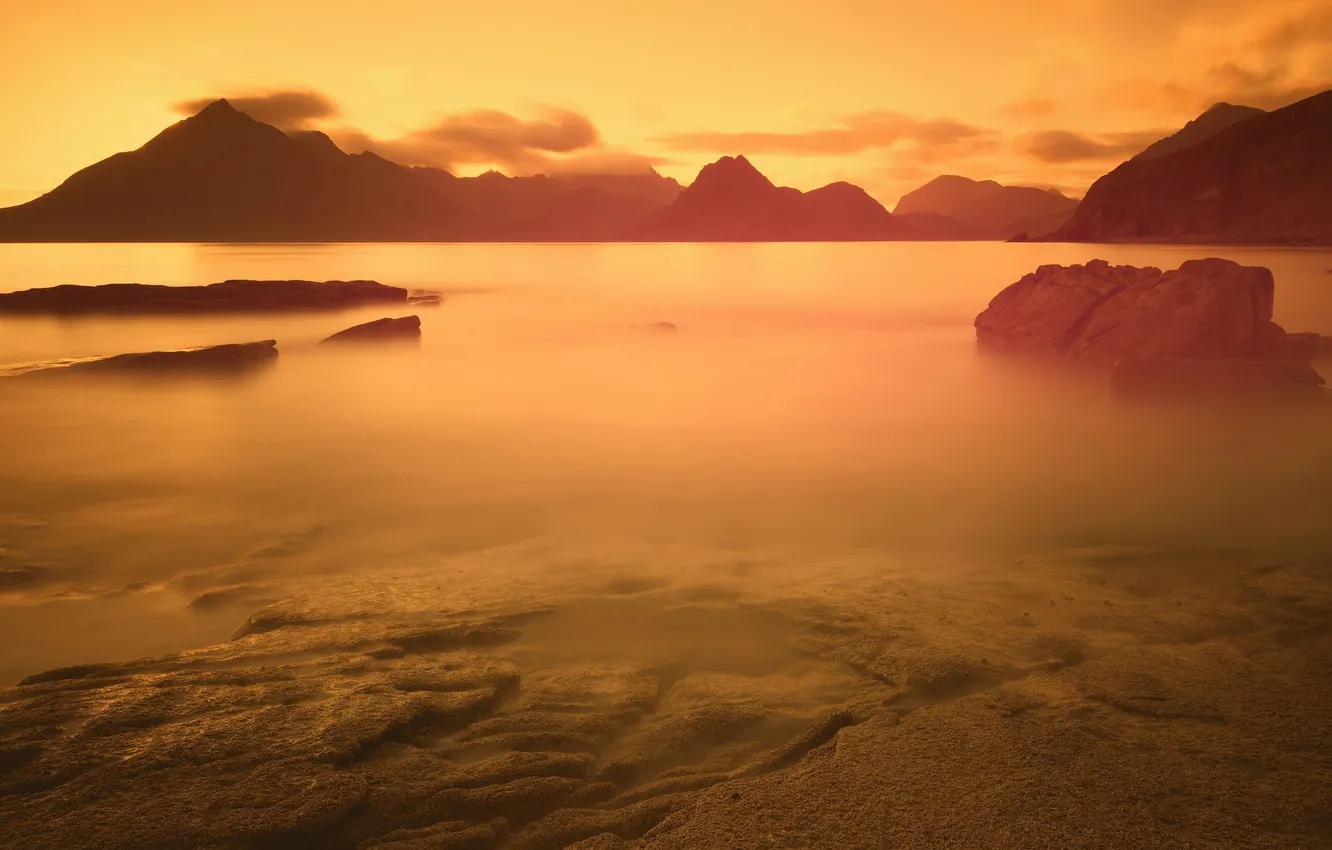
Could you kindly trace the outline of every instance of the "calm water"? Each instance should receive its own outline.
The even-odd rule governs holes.
[[[1325,505],[1332,504],[1332,430],[1327,419],[1286,415],[1219,417],[1116,411],[1096,384],[977,358],[970,322],[996,292],[1040,264],[1108,260],[1170,268],[1191,257],[1220,256],[1270,267],[1277,278],[1276,319],[1289,330],[1332,331],[1332,252],[1051,245],[881,243],[824,245],[250,245],[0,245],[0,290],[120,281],[194,285],[232,278],[365,278],[444,292],[448,302],[422,311],[422,345],[345,351],[318,350],[322,336],[385,313],[379,308],[333,315],[103,319],[0,318],[0,366],[45,359],[275,338],[282,353],[275,366],[247,379],[0,384],[0,570],[29,570],[0,588],[0,682],[58,665],[162,652],[224,639],[257,603],[187,608],[200,591],[339,572],[380,574],[521,541],[559,541],[563,551],[606,551],[620,542],[790,554],[849,551],[907,557],[919,552],[1022,551],[1084,545],[1239,546],[1267,550],[1328,546]],[[644,329],[658,320],[678,325],[674,336]]]

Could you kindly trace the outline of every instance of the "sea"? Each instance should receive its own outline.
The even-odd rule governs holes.
[[[167,653],[227,640],[255,607],[323,575],[392,583],[394,573],[514,546],[562,571],[631,550],[628,575],[663,551],[784,553],[792,564],[836,552],[899,563],[1086,546],[1158,546],[1332,552],[1332,417],[1248,406],[1220,411],[1122,409],[1098,379],[979,355],[971,323],[996,293],[1040,266],[1094,260],[1173,269],[1186,259],[1215,256],[1272,269],[1276,280],[1275,320],[1288,330],[1332,333],[1332,251],[1211,247],[977,243],[797,243],[781,244],[0,244],[0,291],[120,281],[190,286],[230,279],[364,279],[442,294],[443,305],[284,315],[107,317],[0,317],[0,367],[64,358],[274,339],[281,354],[272,366],[241,376],[0,380],[0,685],[52,667]],[[366,320],[415,312],[423,321],[420,344],[321,348],[324,336]],[[481,557],[498,594],[518,579]]]

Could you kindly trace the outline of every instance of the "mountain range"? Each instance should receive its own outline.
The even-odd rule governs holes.
[[[1227,105],[1215,107],[1169,140],[1207,132],[1204,119],[1212,114],[1215,131],[1188,146],[1160,143],[1105,175],[1093,185],[1069,222],[1050,237],[1055,240],[1100,242],[1115,241],[1254,244],[1332,245],[1332,118],[1332,90],[1271,112],[1248,110],[1246,115]]]
[[[647,167],[636,173],[460,177],[442,169],[399,165],[370,152],[348,155],[321,131],[283,132],[219,100],[169,127],[137,150],[117,154],[77,172],[54,190],[28,203],[0,210],[0,241],[795,241],[1024,239],[1071,241],[1168,241],[1332,244],[1332,215],[1325,200],[1332,192],[1332,91],[1273,112],[1220,103],[1098,180],[1081,203],[1051,189],[1011,186],[946,174],[903,196],[891,213],[859,187],[841,181],[807,192],[775,185],[743,156],[726,156],[704,167],[687,188]]]
[[[893,210],[896,216],[933,214],[946,217],[958,223],[965,232],[977,239],[1007,239],[1021,235],[1038,235],[1052,233],[1070,218],[1078,202],[1053,189],[1001,185],[993,180],[977,181],[954,175],[944,175],[903,196]]]
[[[80,171],[52,191],[28,203],[0,210],[0,241],[814,241],[995,238],[990,231],[928,209],[894,215],[859,187],[840,181],[809,192],[774,185],[743,156],[723,158],[704,167],[688,189],[650,169],[628,174],[569,174],[511,177],[495,172],[463,178],[438,168],[404,167],[372,153],[345,154],[328,135],[315,131],[286,133],[245,114],[220,99],[160,133],[137,150],[118,154]]]

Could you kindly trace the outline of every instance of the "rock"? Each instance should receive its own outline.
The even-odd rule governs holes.
[[[418,316],[412,315],[398,318],[383,318],[351,327],[337,333],[323,340],[322,343],[332,343],[420,339],[420,320]]]
[[[1312,395],[1325,381],[1306,363],[1279,360],[1134,357],[1121,359],[1112,370],[1111,383],[1116,397],[1128,400],[1181,399],[1282,398]]]
[[[443,302],[442,296],[435,294],[422,294],[418,295],[415,294],[408,296],[407,301],[408,305],[419,306],[441,306]]]
[[[676,325],[670,322],[659,321],[650,323],[644,326],[646,330],[659,333],[671,334],[675,333],[679,330]]]
[[[1163,273],[1159,269],[1111,265],[1098,259],[1083,266],[1044,266],[1002,291],[975,320],[978,342],[988,350],[1058,357],[1108,366],[1126,356],[1219,359],[1284,357],[1287,346],[1285,331],[1271,322],[1274,286],[1271,274],[1266,268],[1244,267],[1224,259],[1186,261],[1179,269]],[[1301,351],[1308,341],[1295,344]]]
[[[242,372],[256,369],[276,359],[278,352],[274,339],[255,342],[207,346],[177,350],[122,354],[105,357],[50,361],[13,367],[0,372],[0,377],[77,375],[93,373],[213,373]]]
[[[303,280],[276,281],[228,280],[206,286],[176,286],[118,283],[95,286],[65,285],[0,294],[0,313],[25,313],[67,315],[106,313],[140,314],[151,313],[295,312],[313,310],[335,310],[379,303],[406,303],[407,290],[366,280],[316,282]]]

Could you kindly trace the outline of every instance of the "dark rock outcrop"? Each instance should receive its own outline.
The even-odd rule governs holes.
[[[1020,235],[1037,236],[1054,232],[1067,221],[1079,203],[1057,191],[1030,187],[1004,186],[992,180],[978,181],[955,175],[944,175],[903,196],[893,210],[895,216],[934,214],[953,220],[980,239],[1008,239]]]
[[[1321,336],[1309,333],[1290,334],[1272,321],[1274,284],[1270,270],[1217,259],[1187,261],[1174,271],[1111,265],[1099,259],[1084,266],[1043,266],[1000,292],[974,322],[982,350],[1060,359],[1112,369],[1112,385],[1119,396],[1136,398],[1306,395],[1324,382],[1311,365],[1321,346]]]
[[[1163,273],[1159,269],[1113,266],[1099,259],[1084,266],[1044,266],[1003,290],[975,320],[978,342],[987,349],[1110,364],[1125,356],[1208,358],[1275,358],[1285,349],[1285,331],[1272,323],[1274,284],[1270,271],[1219,259],[1185,261],[1179,269]]]
[[[1332,195],[1332,158],[1326,154],[1332,134],[1332,94],[1331,90],[1273,112],[1248,117],[1199,142],[1154,158],[1140,156],[1119,166],[1093,185],[1069,222],[1050,238],[1066,241],[1111,243],[1115,241],[1317,245],[1332,245],[1332,206],[1325,200]]]
[[[131,353],[102,357],[44,362],[13,367],[0,372],[0,376],[7,377],[78,375],[100,373],[224,373],[249,371],[269,363],[279,355],[274,339],[255,342],[207,346],[177,350]]]
[[[107,313],[140,314],[262,312],[291,312],[342,309],[378,303],[405,303],[407,290],[366,280],[317,282],[300,280],[279,281],[229,280],[205,286],[176,286],[120,283],[95,286],[65,285],[0,294],[0,313],[24,313],[66,315]]]
[[[414,306],[441,306],[444,300],[443,296],[435,292],[421,289],[413,289],[407,297],[407,304]]]
[[[382,318],[354,326],[334,334],[323,340],[322,343],[345,343],[400,340],[418,340],[421,336],[419,316],[411,315],[398,318]]]

